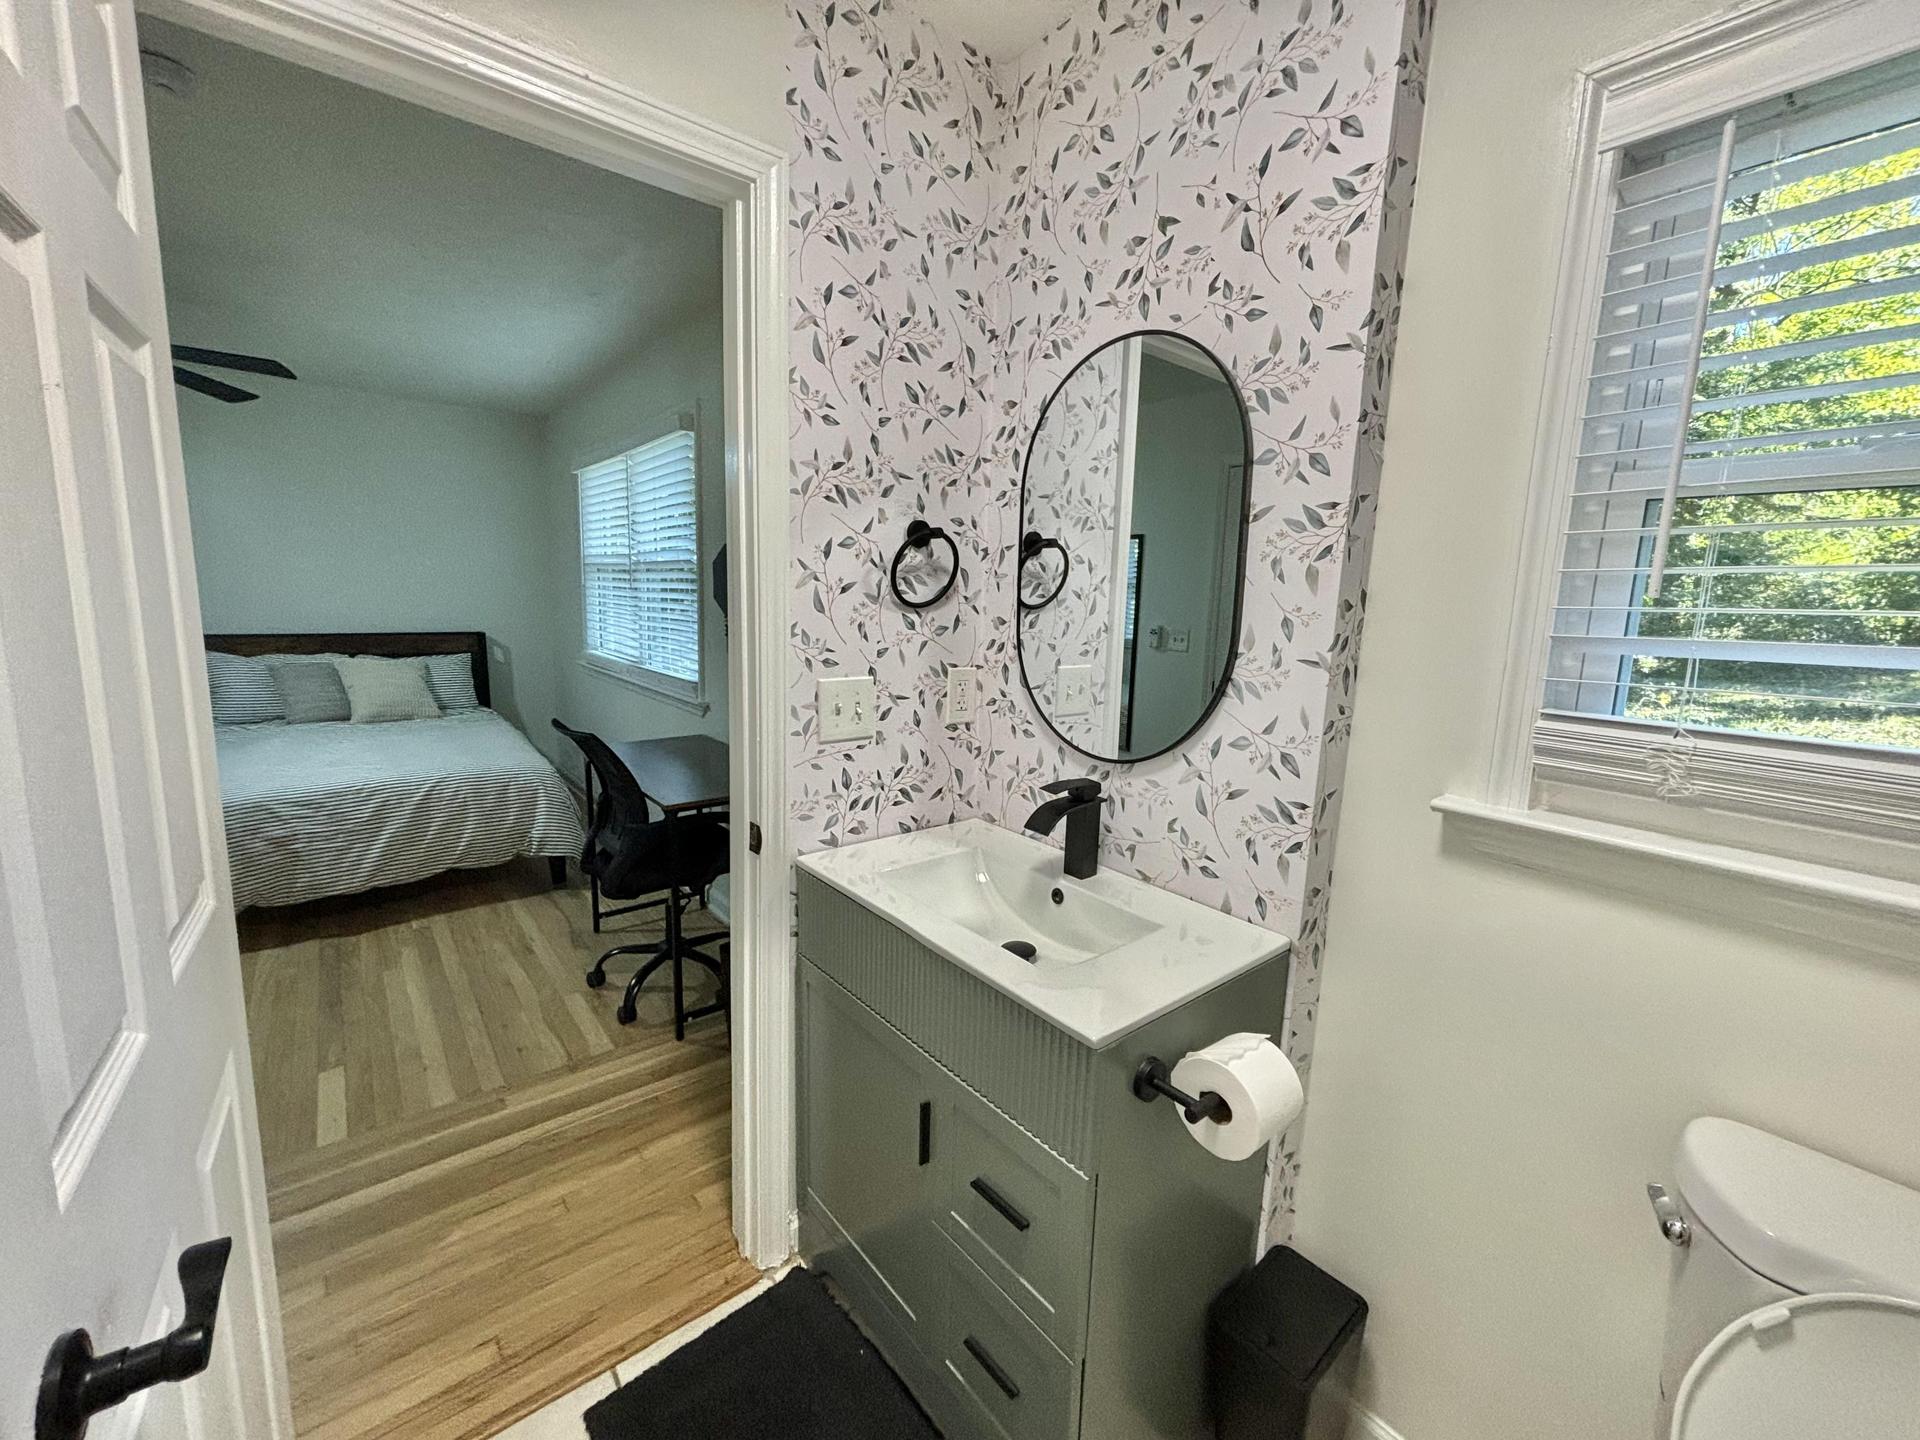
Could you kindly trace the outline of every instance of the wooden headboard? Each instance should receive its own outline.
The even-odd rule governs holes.
[[[395,632],[205,635],[207,651],[246,656],[277,654],[335,654],[399,657],[464,653],[470,657],[476,696],[482,706],[491,706],[485,631],[453,631],[449,632]]]

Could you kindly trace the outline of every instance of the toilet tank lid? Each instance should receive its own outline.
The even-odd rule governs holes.
[[[1799,1292],[1863,1291],[1920,1301],[1920,1193],[1769,1133],[1725,1118],[1701,1117],[1687,1124],[1676,1151],[1676,1184],[1699,1221],[1740,1261],[1775,1283]]]

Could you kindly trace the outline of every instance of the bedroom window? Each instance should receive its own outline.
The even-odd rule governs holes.
[[[1563,289],[1564,328],[1579,339],[1553,460],[1549,585],[1518,622],[1534,660],[1505,722],[1521,806],[1717,844],[1806,859],[1810,828],[1820,831],[1819,861],[1905,880],[1920,879],[1920,56],[1906,55],[1592,152],[1578,271]]]
[[[581,543],[585,663],[677,697],[697,701],[701,685],[701,633],[695,437],[691,428],[682,428],[577,471]]]

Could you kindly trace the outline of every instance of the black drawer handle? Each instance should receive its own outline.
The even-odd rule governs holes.
[[[1017,1399],[1021,1393],[1018,1385],[994,1359],[981,1343],[970,1335],[963,1340],[964,1347],[998,1388],[1010,1399]]]
[[[931,1130],[932,1108],[931,1102],[924,1101],[919,1104],[918,1133],[918,1164],[923,1167],[930,1163],[931,1155]]]
[[[982,1177],[976,1177],[971,1182],[971,1188],[1018,1231],[1024,1232],[1031,1228],[1031,1221]]]

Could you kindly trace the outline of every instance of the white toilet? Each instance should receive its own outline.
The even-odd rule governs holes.
[[[1661,1385],[1659,1436],[1674,1440],[1878,1440],[1920,1436],[1920,1193],[1734,1120],[1701,1117],[1688,1124],[1676,1149],[1675,1196],[1649,1185],[1663,1231],[1676,1248]]]

